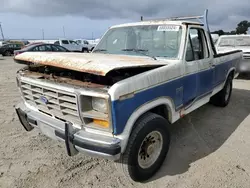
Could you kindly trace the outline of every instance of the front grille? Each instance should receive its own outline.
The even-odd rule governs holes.
[[[77,105],[77,99],[75,94],[64,91],[59,90],[50,88],[44,86],[40,86],[25,82],[22,81],[20,87],[21,85],[21,89],[23,96],[23,97],[28,104],[35,107],[40,111],[48,115],[53,116],[59,119],[67,121],[70,121],[79,125],[81,125],[81,121],[79,115]],[[45,102],[40,98],[44,97],[48,100]]]

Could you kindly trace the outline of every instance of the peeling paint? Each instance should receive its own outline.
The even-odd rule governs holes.
[[[155,60],[150,57],[144,56],[135,56],[106,54],[96,53],[74,53],[44,52],[26,52],[15,56],[15,60],[30,62],[35,64],[39,64],[53,66],[62,68],[72,70],[89,73],[97,75],[105,76],[109,72],[112,70],[137,67],[146,67],[162,65],[166,65],[167,61],[162,59],[158,60]]]

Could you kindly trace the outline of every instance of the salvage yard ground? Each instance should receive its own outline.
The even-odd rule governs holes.
[[[234,87],[231,101],[228,107],[224,108],[219,108],[208,104],[185,117],[174,125],[172,129],[172,144],[168,155],[164,164],[158,173],[149,181],[143,184],[132,183],[124,178],[121,173],[117,172],[114,163],[103,159],[95,159],[81,154],[73,157],[68,157],[63,143],[59,143],[48,138],[40,134],[38,130],[27,132],[22,128],[14,111],[13,105],[21,99],[16,85],[15,76],[16,71],[23,66],[13,63],[13,57],[0,57],[0,152],[0,188],[54,188],[103,187],[142,187],[197,188],[195,187],[210,188],[233,187],[242,188],[250,188],[250,161],[249,163],[250,152],[250,80],[238,79],[234,81]]]

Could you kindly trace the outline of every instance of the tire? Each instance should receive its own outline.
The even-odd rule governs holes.
[[[5,51],[4,54],[4,56],[11,56],[11,52],[9,51]]]
[[[82,51],[84,53],[89,53],[89,50],[87,48],[83,48]]]
[[[224,86],[222,90],[211,98],[210,103],[211,103],[216,106],[222,107],[226,107],[229,103],[231,97],[232,89],[232,85],[233,75],[231,75],[233,74],[229,75]]]
[[[159,169],[164,161],[169,149],[170,141],[170,134],[168,128],[169,124],[167,120],[160,116],[156,114],[152,113],[146,113],[135,123],[135,128],[132,132],[128,142],[127,147],[117,164],[122,171],[126,177],[130,178],[136,182],[142,182],[147,180],[153,176]],[[158,142],[159,146],[158,148],[157,146],[156,137],[161,141]],[[150,166],[150,160],[152,161]],[[154,146],[156,146],[154,150]],[[147,160],[149,161],[147,164]],[[153,157],[155,160],[154,162]]]

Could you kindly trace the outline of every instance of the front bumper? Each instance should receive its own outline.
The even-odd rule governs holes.
[[[86,131],[81,129],[77,129],[73,127],[72,123],[68,122],[64,122],[27,107],[23,102],[15,106],[16,112],[18,116],[21,123],[26,131],[30,131],[34,128],[39,128],[42,133],[51,138],[55,140],[64,141],[68,155],[71,156],[75,155],[79,152],[96,157],[106,158],[112,160],[119,160],[121,151],[120,140],[111,136],[102,135]]]

